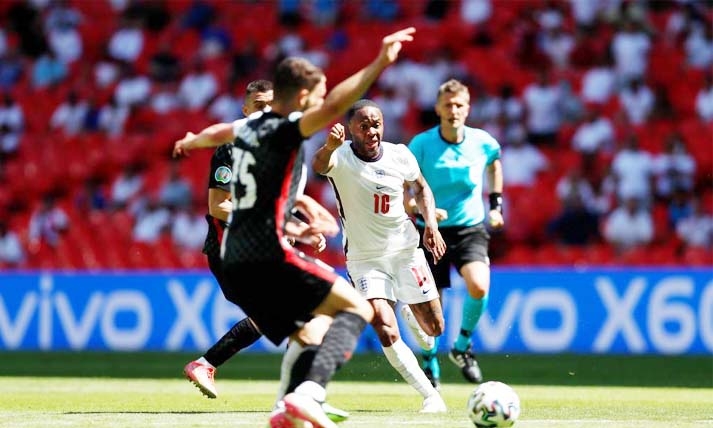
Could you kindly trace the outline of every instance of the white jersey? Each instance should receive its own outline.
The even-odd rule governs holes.
[[[403,204],[405,181],[413,182],[420,176],[420,170],[416,159],[406,146],[385,142],[381,142],[382,154],[375,160],[361,160],[353,151],[350,145],[351,141],[347,141],[332,154],[333,168],[325,174],[334,188],[344,233],[344,248],[347,261],[354,261],[380,257],[396,253],[406,249],[418,248],[419,236],[413,223],[406,213]]]

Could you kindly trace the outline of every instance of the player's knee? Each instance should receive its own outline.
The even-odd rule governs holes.
[[[382,346],[390,346],[394,343],[400,339],[399,331],[397,326],[395,326],[383,323],[376,325],[372,324],[376,332]]]
[[[488,288],[477,284],[467,290],[469,291],[469,295],[475,299],[481,299],[487,294]]]
[[[445,323],[442,317],[434,317],[431,319],[427,320],[427,322],[423,323],[422,327],[425,333],[430,336],[435,337],[439,336],[443,334],[445,330]]]
[[[372,323],[374,316],[374,310],[370,304],[365,299],[360,299],[355,305],[354,309],[352,311],[363,318],[367,323]]]
[[[445,323],[443,317],[434,317],[433,321],[429,325],[429,331],[425,332],[430,336],[435,337],[439,336],[443,334],[445,330]]]
[[[490,285],[490,270],[487,264],[480,262],[473,262],[464,266],[460,271],[461,274],[465,282],[467,290],[470,296],[476,299],[480,299],[488,293]]]
[[[318,345],[322,342],[323,338],[330,326],[333,318],[322,315],[318,315],[308,322],[298,333],[299,342],[303,345]]]
[[[476,299],[480,299],[485,296],[488,292],[489,288],[489,281],[485,279],[477,278],[466,279],[466,287],[468,292],[470,296]]]

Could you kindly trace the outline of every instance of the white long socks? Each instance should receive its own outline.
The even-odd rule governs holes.
[[[284,396],[290,382],[292,368],[297,359],[304,349],[297,341],[290,341],[282,360],[280,374],[280,382],[276,399],[278,403]]]
[[[425,351],[431,351],[435,346],[436,341],[435,337],[429,336],[421,327],[411,309],[406,303],[401,306],[401,314],[407,325],[420,347]]]
[[[400,339],[388,347],[382,347],[384,353],[387,359],[390,363],[401,375],[407,383],[417,390],[424,398],[439,394],[432,385],[421,368],[417,359],[412,350]]]

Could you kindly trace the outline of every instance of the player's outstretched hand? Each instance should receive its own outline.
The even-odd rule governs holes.
[[[408,27],[386,36],[382,39],[382,46],[378,58],[383,66],[387,66],[395,62],[402,48],[402,43],[414,40],[413,39],[413,35],[417,30],[413,27]]]
[[[445,242],[442,237],[439,230],[427,227],[426,227],[424,231],[423,241],[425,248],[433,255],[434,264],[437,264],[444,255],[447,247]]]
[[[174,144],[172,155],[174,158],[181,157],[187,157],[190,149],[189,143],[196,139],[197,135],[191,132],[187,132],[185,136],[181,139],[176,141]]]

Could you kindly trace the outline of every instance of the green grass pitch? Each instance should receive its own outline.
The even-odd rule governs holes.
[[[240,354],[220,368],[216,377],[220,395],[215,401],[204,398],[182,375],[182,366],[197,355],[181,353],[46,353],[0,352],[0,427],[27,428],[54,427],[166,427],[177,428],[200,427],[265,428],[276,389],[280,355]],[[713,356],[685,357],[560,355],[481,355],[479,359],[487,379],[501,380],[513,386],[522,400],[522,414],[515,428],[550,428],[629,427],[634,428],[713,427]],[[345,428],[473,428],[466,415],[465,402],[474,386],[465,382],[444,355],[440,356],[444,372],[442,393],[450,411],[442,415],[419,415],[421,397],[400,379],[381,354],[358,354],[338,373],[328,390],[330,403],[351,412],[351,418],[339,426]]]

